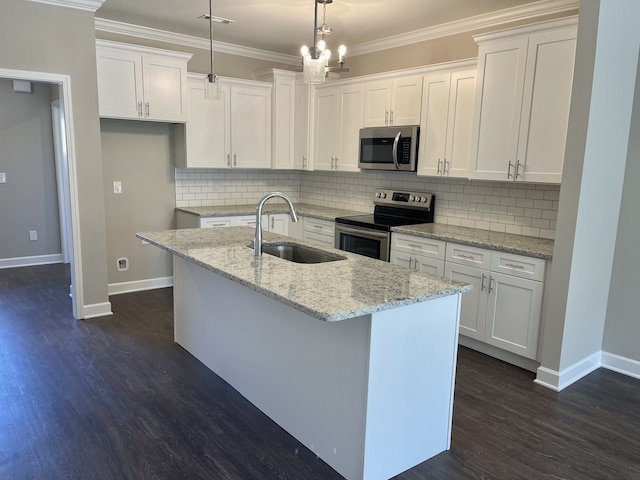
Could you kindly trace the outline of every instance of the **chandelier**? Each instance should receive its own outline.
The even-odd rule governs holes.
[[[346,53],[346,46],[341,44],[338,48],[338,59],[337,66],[331,67],[329,63],[331,56],[331,52],[327,47],[325,39],[325,35],[331,35],[332,29],[326,25],[326,5],[333,2],[333,0],[314,0],[315,13],[314,14],[314,33],[313,44],[310,48],[305,45],[301,47],[301,51],[303,62],[303,79],[305,83],[312,84],[318,84],[324,82],[328,72],[347,72],[350,70],[344,67],[344,57]],[[318,4],[323,4],[323,23],[318,28]],[[320,34],[320,40],[317,39]]]

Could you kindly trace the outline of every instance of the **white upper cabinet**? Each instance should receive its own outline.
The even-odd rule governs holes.
[[[303,82],[300,76],[296,81],[295,99],[294,142],[294,168],[300,170],[310,170],[309,139],[310,134],[309,130],[310,120],[309,122],[311,95],[311,89],[309,85]]]
[[[271,168],[271,85],[263,82],[245,81],[232,81],[225,78],[218,78],[220,85],[220,94],[218,99],[205,99],[204,83],[206,75],[196,74],[189,74],[188,87],[188,101],[189,109],[188,120],[183,130],[176,129],[176,167],[184,168]]]
[[[190,54],[181,53],[100,40],[96,44],[96,51],[98,86],[99,110],[100,117],[170,122],[185,122],[187,118],[187,61],[191,58]]]
[[[364,103],[364,86],[360,84],[352,84],[339,87],[328,87],[318,88],[315,93],[314,112],[314,131],[313,142],[314,148],[313,169],[318,170],[351,171],[358,171],[359,137],[359,131],[362,127]]]
[[[473,135],[472,140],[470,177],[474,179],[560,183],[562,174],[573,74],[577,27],[575,18],[551,21],[498,33],[475,37],[479,44],[478,75]]]
[[[417,175],[457,177],[467,178],[470,155],[476,70],[470,69],[461,71],[432,73],[425,75],[423,82],[422,105],[419,157]]]
[[[417,125],[420,121],[420,110],[422,90],[422,75],[393,78],[392,79],[368,82],[365,84],[364,127],[402,125]]]

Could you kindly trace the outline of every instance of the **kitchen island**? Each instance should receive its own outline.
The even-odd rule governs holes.
[[[328,263],[302,264],[265,254],[256,258],[249,244],[255,231],[245,226],[220,229],[192,229],[140,233],[136,236],[174,254],[174,303],[175,341],[237,389],[247,399],[347,479],[388,479],[449,448],[457,347],[460,296],[469,286],[357,255],[325,248],[342,258]],[[264,232],[265,243],[293,239]]]

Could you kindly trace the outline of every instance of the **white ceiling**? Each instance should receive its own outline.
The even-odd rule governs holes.
[[[564,0],[334,0],[326,8],[326,23],[334,30],[327,42],[330,46],[345,43],[350,49],[386,38],[422,30],[472,17],[481,17],[503,11],[513,14],[513,8],[546,9],[561,8],[578,1]],[[213,15],[234,20],[232,25],[214,24],[213,37],[216,43],[221,42],[288,55],[298,55],[300,45],[312,43],[313,31],[314,0],[212,0]],[[208,39],[209,29],[207,21],[197,17],[209,12],[208,0],[106,0],[96,13],[96,18]],[[322,23],[322,5],[319,5],[319,24]]]

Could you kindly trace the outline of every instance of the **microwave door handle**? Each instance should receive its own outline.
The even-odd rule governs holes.
[[[398,132],[398,133],[395,138],[393,145],[392,153],[393,157],[393,161],[395,165],[396,170],[400,169],[398,162],[397,156],[398,150],[398,146],[401,136],[401,132]]]

